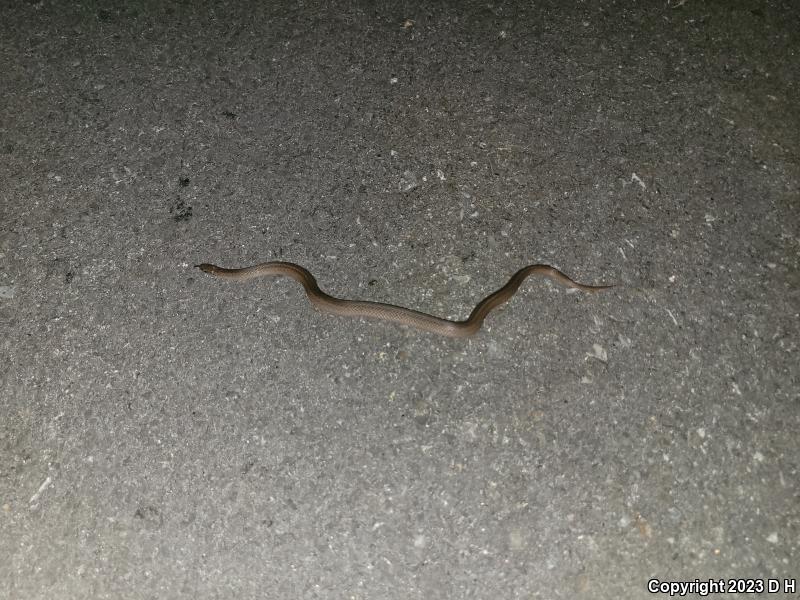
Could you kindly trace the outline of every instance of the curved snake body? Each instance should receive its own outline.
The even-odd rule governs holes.
[[[475,334],[481,327],[486,316],[495,308],[510,300],[526,278],[532,275],[546,276],[565,286],[588,292],[595,292],[613,287],[609,285],[593,286],[577,283],[562,272],[552,266],[540,264],[526,266],[515,273],[505,285],[479,302],[465,321],[453,321],[399,306],[376,302],[340,299],[327,294],[320,289],[314,276],[305,268],[291,262],[271,261],[244,268],[234,269],[223,268],[207,263],[196,265],[202,271],[221,278],[242,281],[264,276],[286,276],[298,281],[303,287],[312,305],[323,312],[343,316],[371,318],[398,323],[436,334],[453,337],[467,337]]]

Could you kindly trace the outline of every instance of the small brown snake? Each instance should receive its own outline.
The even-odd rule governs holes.
[[[614,287],[610,285],[592,286],[578,283],[554,267],[541,264],[529,265],[516,272],[505,285],[479,302],[465,321],[453,321],[399,306],[375,302],[339,299],[324,293],[319,287],[313,275],[305,268],[290,262],[273,261],[237,269],[228,269],[205,263],[195,266],[203,271],[220,278],[242,281],[263,276],[285,276],[296,280],[303,286],[310,301],[320,311],[336,315],[373,318],[398,323],[436,334],[453,337],[465,337],[473,335],[480,329],[485,318],[496,307],[510,300],[525,279],[534,274],[548,277],[565,286],[588,292],[594,292]]]

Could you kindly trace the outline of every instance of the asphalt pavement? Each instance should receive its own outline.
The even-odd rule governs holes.
[[[462,599],[650,598],[765,589],[776,582],[788,598],[800,574],[800,276],[800,7],[775,1],[545,2],[30,2],[4,3],[0,27],[0,597],[12,599]],[[198,262],[236,268],[269,260],[293,261],[311,270],[324,290],[338,297],[391,303],[458,320],[524,264],[549,263],[582,283],[616,285],[597,295],[570,291],[547,279],[531,279],[469,339],[450,339],[394,324],[315,312],[298,283],[281,277],[231,283],[196,270]]]

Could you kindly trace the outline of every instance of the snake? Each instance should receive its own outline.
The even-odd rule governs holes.
[[[321,290],[315,278],[306,268],[290,262],[270,261],[243,268],[225,268],[206,263],[195,265],[200,270],[215,277],[238,281],[244,281],[265,276],[284,276],[295,280],[302,285],[308,298],[313,306],[322,312],[345,317],[362,317],[397,323],[435,334],[460,338],[472,336],[480,330],[485,318],[494,309],[510,300],[524,281],[531,275],[545,276],[567,287],[593,293],[615,287],[611,285],[587,285],[578,283],[556,268],[545,264],[532,264],[519,269],[503,286],[480,301],[466,320],[454,321],[400,306],[372,301],[350,300],[334,297]]]

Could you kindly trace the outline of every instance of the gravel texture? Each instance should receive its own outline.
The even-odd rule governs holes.
[[[12,599],[265,598],[418,599],[649,598],[648,582],[800,577],[800,276],[800,7],[788,1],[384,2],[39,2],[5,3],[0,26],[0,597]],[[532,280],[470,340],[443,339],[395,325],[317,314],[291,280],[267,279],[239,284],[212,279],[192,267],[200,261],[238,267],[275,258],[303,264],[334,295],[394,303],[457,319],[525,263],[549,263],[582,282],[619,284],[603,294],[570,293],[546,280]]]

